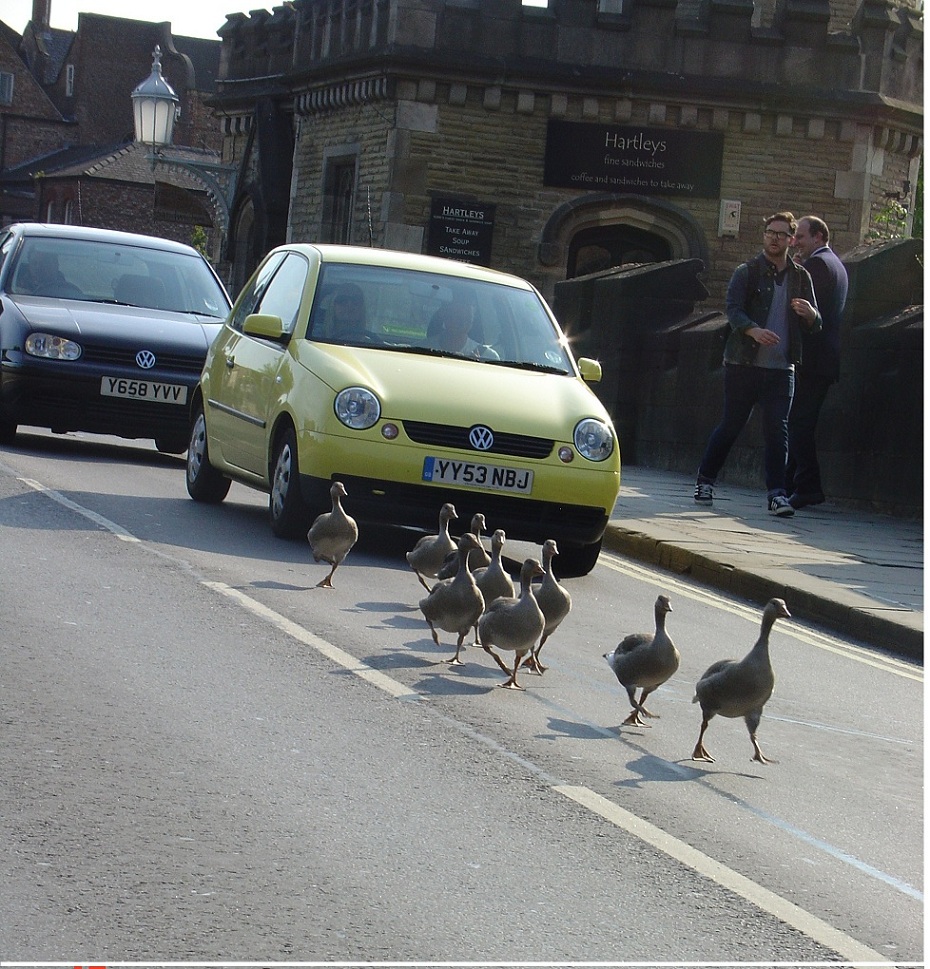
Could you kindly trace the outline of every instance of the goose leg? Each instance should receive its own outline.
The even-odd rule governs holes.
[[[705,716],[702,721],[699,737],[693,752],[691,759],[697,761],[714,762],[714,758],[710,756],[703,744],[703,737],[709,723],[709,718]]]
[[[765,764],[778,762],[767,758],[763,755],[757,740],[756,734],[761,718],[761,711],[756,711],[746,716],[745,719],[754,751],[752,760]]]
[[[332,577],[338,565],[334,563],[329,573],[324,579],[317,583],[317,588],[335,588],[332,584]]]
[[[463,644],[465,633],[460,633],[457,643],[457,647],[455,655],[450,659],[446,661],[449,665],[464,665],[459,657]]]
[[[630,703],[633,709],[626,719],[622,723],[622,725],[633,725],[645,727],[649,726],[640,718],[640,705],[635,698],[636,687],[626,687]]]
[[[660,715],[649,712],[644,706],[646,698],[655,690],[653,689],[646,689],[644,688],[640,696],[640,699],[637,708],[641,714],[651,718],[660,718]]]
[[[506,666],[500,656],[496,653],[487,645],[479,644],[486,653],[491,656],[504,672],[510,673],[510,669]]]
[[[423,577],[419,572],[416,572],[417,577],[420,583],[421,583],[428,593],[432,591],[430,586],[426,582]]]
[[[548,668],[539,662],[539,654],[548,637],[544,632],[539,643],[535,650],[531,651],[523,661],[523,665],[541,676]]]
[[[427,620],[430,627],[431,632],[434,642],[437,647],[441,645],[438,636],[434,627],[431,621]]]
[[[514,667],[510,677],[505,683],[501,684],[502,689],[503,688],[518,690],[522,691],[525,689],[518,684],[516,680],[517,671],[523,659],[524,654],[517,653],[515,658]]]

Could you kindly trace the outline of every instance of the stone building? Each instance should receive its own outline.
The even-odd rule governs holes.
[[[242,165],[228,251],[236,288],[266,249],[287,239],[354,242],[468,258],[526,276],[550,299],[559,281],[624,264],[699,258],[710,297],[720,299],[734,265],[759,248],[762,217],[781,207],[826,218],[839,253],[861,245],[891,198],[912,205],[922,145],[922,17],[916,9],[886,0],[862,0],[855,8],[839,0],[775,0],[552,0],[543,8],[513,0],[295,0],[273,10],[229,15],[221,30],[222,56],[213,107],[223,124],[225,160]]]
[[[50,27],[51,0],[33,0],[32,16],[22,35],[0,22],[0,225],[20,219],[70,223],[144,232],[190,242],[193,226],[212,227],[215,209],[203,184],[183,171],[153,167],[144,149],[133,143],[132,91],[151,69],[153,48],[160,45],[165,76],[180,98],[180,115],[175,130],[175,157],[197,163],[218,163],[222,136],[205,102],[213,92],[220,59],[220,41],[174,36],[169,22],[155,23],[80,12],[77,32]]]

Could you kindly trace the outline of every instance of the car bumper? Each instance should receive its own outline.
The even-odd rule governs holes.
[[[21,369],[4,367],[0,379],[0,417],[17,424],[49,428],[56,432],[80,431],[121,436],[128,438],[176,438],[186,436],[189,430],[189,401],[197,380],[187,376],[159,374],[145,379],[185,386],[187,390],[187,401],[182,404],[103,396],[99,377],[55,377],[25,372]]]

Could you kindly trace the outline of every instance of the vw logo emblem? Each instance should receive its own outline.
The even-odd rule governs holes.
[[[142,350],[136,354],[135,359],[138,366],[143,369],[150,369],[155,366],[156,360],[154,353],[148,350]]]
[[[477,450],[488,450],[493,446],[494,440],[493,432],[489,428],[479,425],[475,425],[469,432],[468,438],[472,447]]]

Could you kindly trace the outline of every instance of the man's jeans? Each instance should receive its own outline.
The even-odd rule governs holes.
[[[788,418],[794,391],[794,369],[773,369],[744,365],[726,365],[724,379],[724,410],[722,419],[710,436],[697,476],[699,481],[714,484],[731,448],[748,421],[754,407],[760,404],[765,451],[764,462],[768,497],[785,494],[785,479],[788,448]]]

